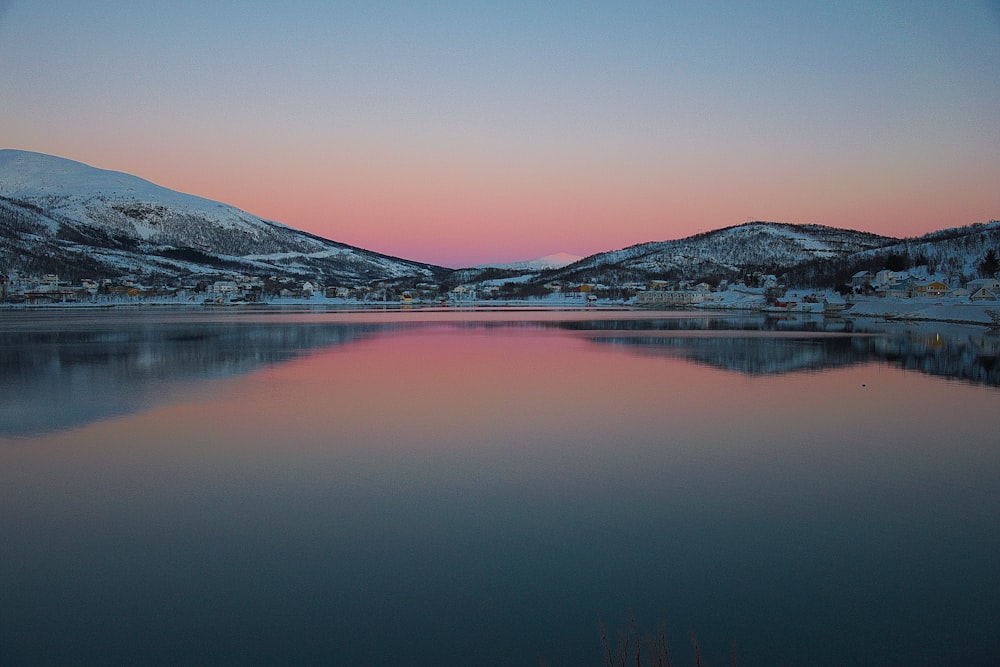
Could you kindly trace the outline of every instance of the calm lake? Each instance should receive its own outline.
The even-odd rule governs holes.
[[[1000,334],[981,327],[768,319],[761,315],[587,311],[316,312],[273,310],[0,310],[0,664],[603,665],[602,623],[613,645],[633,614],[643,636],[664,625],[673,665],[694,665],[694,636],[709,665],[823,665],[1000,665]]]

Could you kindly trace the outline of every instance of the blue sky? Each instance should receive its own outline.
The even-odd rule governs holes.
[[[749,218],[836,225],[904,236],[1000,217],[1000,2],[818,2],[580,3],[80,2],[0,1],[0,146],[45,152],[143,176],[162,185],[216,199],[327,237],[392,254],[450,265],[523,259],[563,251],[585,254],[737,224]]]

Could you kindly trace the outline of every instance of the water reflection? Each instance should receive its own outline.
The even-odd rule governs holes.
[[[928,358],[983,331],[941,328],[859,331],[847,323],[771,321],[763,318],[582,313],[520,314],[115,314],[1,318],[3,404],[81,426],[0,445],[0,664],[601,664],[598,622],[612,624],[633,609],[643,627],[665,620],[676,664],[692,664],[687,636],[696,632],[708,664],[728,664],[731,645],[743,665],[998,664],[1000,459],[993,430],[998,392],[890,367]],[[854,363],[851,359],[880,361],[818,373],[785,371]],[[778,362],[772,370],[760,367],[768,345]],[[5,408],[9,426],[25,429],[14,408]],[[92,422],[128,408],[137,414]],[[93,410],[65,417],[78,402]]]
[[[4,387],[0,405],[0,433],[11,436],[23,436],[70,428],[117,415],[131,414],[153,406],[192,381],[246,374],[267,365],[288,361],[311,350],[358,341],[394,326],[390,324],[356,323],[327,326],[311,323],[222,321],[178,320],[147,318],[69,318],[41,323],[38,327],[0,331],[0,387]]]
[[[602,345],[612,345],[641,354],[677,358],[754,376],[829,369],[876,361],[929,374],[1000,387],[1000,334],[995,330],[946,324],[886,325],[827,318],[784,319],[761,316],[635,316],[621,314],[598,317],[570,313],[530,314],[518,313],[485,317],[462,315],[413,319],[383,312],[366,318],[265,316],[247,317],[166,313],[69,314],[7,316],[0,331],[0,434],[22,436],[69,428],[114,416],[135,413],[165,400],[192,382],[247,373],[327,347],[349,344],[403,328],[438,326],[461,328],[527,327],[553,329]]]
[[[880,362],[933,375],[1000,387],[1000,333],[995,329],[936,323],[905,324],[862,323],[833,318],[782,319],[756,316],[743,318],[691,319],[666,319],[658,321],[576,322],[565,326],[595,342],[622,346],[639,353],[678,358],[750,375],[770,375],[801,371],[816,371],[872,362]]]

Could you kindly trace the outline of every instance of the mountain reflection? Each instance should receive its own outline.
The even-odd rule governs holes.
[[[200,380],[224,378],[251,372],[264,366],[290,360],[315,349],[358,341],[393,326],[361,323],[328,325],[296,323],[191,322],[179,323],[114,321],[113,328],[93,328],[93,322],[83,323],[79,328],[49,325],[40,330],[0,331],[0,433],[10,436],[25,436],[69,428],[114,416],[136,413],[160,402],[173,388]]]
[[[832,318],[787,319],[756,316],[748,317],[573,323],[566,327],[597,343],[621,346],[637,353],[677,358],[750,375],[770,375],[803,371],[815,371],[865,363],[880,362],[937,376],[1000,387],[1000,332],[994,329],[937,323],[898,324],[857,322]]]
[[[115,416],[137,413],[184,393],[198,382],[249,373],[323,348],[348,344],[391,331],[431,325],[465,329],[542,328],[647,355],[671,357],[754,376],[827,369],[877,361],[934,375],[1000,387],[1000,335],[996,330],[940,324],[890,325],[821,318],[794,320],[748,315],[683,317],[611,316],[589,319],[578,314],[535,319],[514,313],[494,321],[461,316],[441,321],[415,321],[386,316],[385,321],[338,322],[329,320],[287,321],[280,318],[206,320],[152,316],[99,317],[55,316],[40,320],[7,320],[0,331],[0,435],[22,437],[71,428]]]

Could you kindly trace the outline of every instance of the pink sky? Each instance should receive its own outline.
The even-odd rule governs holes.
[[[247,12],[229,5],[186,2],[115,7],[57,1],[0,5],[1,146],[48,153],[139,176],[169,188],[204,196],[324,237],[396,256],[453,267],[524,260],[560,252],[584,255],[759,220],[826,224],[903,237],[1000,218],[1000,14],[987,2],[944,7],[935,2],[810,7],[777,3],[732,7],[581,8],[577,3],[514,3],[490,8],[385,2],[362,9],[319,3],[294,3]]]
[[[805,170],[795,165],[734,165],[721,169],[689,163],[685,171],[666,163],[628,174],[627,165],[540,168],[535,164],[487,164],[468,169],[448,164],[426,166],[387,160],[364,169],[332,161],[325,164],[292,161],[297,170],[275,170],[266,164],[218,165],[223,178],[206,183],[203,171],[191,172],[182,165],[164,172],[161,181],[180,189],[237,205],[258,215],[336,240],[393,255],[457,267],[492,261],[514,261],[560,252],[586,255],[643,242],[681,237],[754,219],[821,224],[866,230],[893,236],[911,236],[1000,217],[1000,181],[996,169],[984,163],[948,172],[900,163],[888,164],[880,177],[863,168],[852,169],[849,164],[818,164]],[[159,172],[163,164],[138,162],[135,168],[140,175]]]

